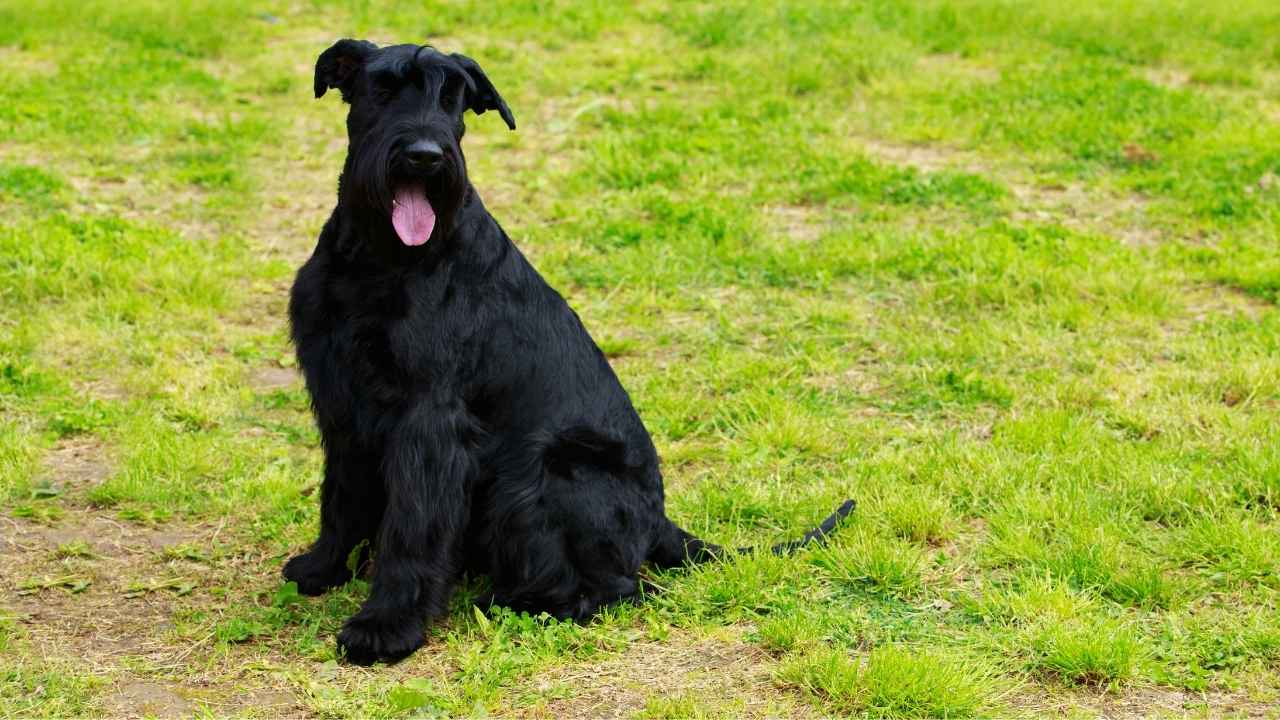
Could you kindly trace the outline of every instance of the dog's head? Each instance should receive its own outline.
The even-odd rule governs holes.
[[[462,115],[469,110],[479,114],[495,109],[513,131],[516,123],[507,105],[476,62],[460,54],[444,54],[428,46],[397,45],[380,48],[367,41],[343,39],[320,54],[315,67],[314,91],[318,99],[330,89],[337,89],[350,107],[348,115],[349,154],[341,188],[341,201],[387,213],[399,239],[407,246],[425,245],[461,206],[468,190],[465,162],[460,145],[465,129]]]

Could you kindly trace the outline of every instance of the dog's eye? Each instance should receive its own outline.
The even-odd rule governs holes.
[[[452,112],[457,109],[461,101],[463,86],[461,79],[455,76],[450,76],[441,87],[440,96],[440,102],[441,108],[447,112]]]
[[[394,98],[402,86],[398,79],[388,74],[381,74],[376,74],[371,77],[371,94],[374,100],[381,104],[389,102]]]
[[[375,87],[373,94],[376,101],[383,104],[387,103],[394,99],[399,90],[399,86],[393,85],[387,85],[385,86],[379,86]]]

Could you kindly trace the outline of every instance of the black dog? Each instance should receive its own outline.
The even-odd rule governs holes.
[[[297,274],[290,302],[292,333],[326,454],[319,539],[310,550],[289,560],[283,572],[303,593],[316,594],[350,579],[347,558],[366,539],[376,552],[370,597],[337,636],[340,649],[352,663],[401,660],[424,643],[424,622],[445,612],[455,583],[463,571],[490,576],[494,603],[563,618],[583,619],[604,605],[638,594],[641,564],[668,567],[717,556],[721,549],[687,534],[666,518],[659,462],[651,439],[606,359],[562,297],[542,280],[483,206],[469,182],[461,149],[464,111],[497,111],[512,130],[512,113],[479,66],[469,58],[409,44],[380,48],[368,42],[342,39],[319,56],[315,71],[315,95],[336,87],[348,104],[349,152],[339,181],[337,206],[325,225],[313,255]],[[853,507],[849,502],[803,539],[774,548],[780,553],[826,535]]]

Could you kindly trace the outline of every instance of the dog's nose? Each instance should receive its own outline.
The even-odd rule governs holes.
[[[417,169],[424,170],[432,169],[438,165],[443,158],[443,151],[438,143],[428,140],[418,140],[407,147],[404,152],[406,160],[410,165]]]

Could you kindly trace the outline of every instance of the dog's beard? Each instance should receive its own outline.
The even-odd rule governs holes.
[[[461,201],[466,185],[458,162],[447,155],[443,167],[428,180],[420,178],[406,177],[395,172],[397,137],[392,133],[361,144],[353,166],[353,192],[370,207],[381,209],[389,214],[392,226],[400,241],[406,246],[417,247],[427,243],[442,217],[446,219]]]

